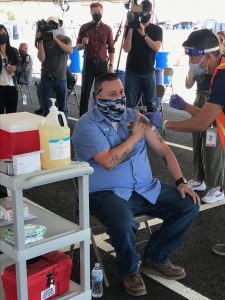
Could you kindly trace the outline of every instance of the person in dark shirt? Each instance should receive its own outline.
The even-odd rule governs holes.
[[[152,101],[156,93],[156,87],[155,70],[154,68],[156,52],[160,49],[162,42],[162,29],[158,26],[151,24],[152,3],[147,0],[143,0],[142,5],[143,9],[140,27],[134,28],[128,24],[125,34],[125,38],[123,46],[124,51],[128,53],[126,65],[125,82],[125,91],[127,102],[127,106],[133,108],[137,105],[138,97],[142,91],[147,107],[147,111],[155,111]]]
[[[98,3],[91,3],[90,8],[92,17],[92,21],[82,25],[80,29],[77,41],[76,47],[78,50],[85,49],[84,66],[83,70],[82,87],[80,105],[80,116],[88,111],[88,105],[90,94],[94,79],[100,75],[108,72],[112,73],[113,72],[114,55],[115,51],[112,30],[109,26],[105,24],[101,21],[103,12],[102,4]]]
[[[50,98],[56,96],[58,109],[63,112],[67,115],[67,66],[68,54],[71,54],[73,49],[72,46],[72,42],[69,37],[58,34],[57,30],[59,27],[59,21],[56,17],[52,16],[47,19],[47,23],[56,28],[52,30],[52,38],[48,38],[42,37],[41,32],[36,32],[36,38],[38,41],[38,53],[37,55],[42,64],[41,73],[41,96],[43,107],[43,113],[45,117],[49,112],[49,108],[51,105]]]
[[[0,24],[0,114],[9,113],[15,113],[17,109],[18,99],[18,93],[16,85],[17,85],[15,74],[17,70],[17,67],[19,63],[19,57],[17,49],[11,46],[10,43],[8,31],[4,25]],[[7,197],[7,191],[4,186],[0,185],[0,198]]]
[[[0,114],[7,113],[15,113],[17,109],[18,99],[18,94],[16,78],[15,73],[16,75],[17,68],[19,64],[19,57],[17,49],[11,46],[10,43],[9,36],[7,30],[4,25],[0,24]]]

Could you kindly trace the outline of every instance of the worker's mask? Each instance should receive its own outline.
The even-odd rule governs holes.
[[[207,64],[207,68],[202,68],[200,65],[204,59],[206,55],[204,55],[200,62],[196,64],[192,63],[189,63],[189,67],[194,76],[204,75],[208,74],[208,66]]]
[[[96,99],[97,104],[99,108],[105,117],[109,118],[112,121],[120,121],[122,117],[126,107],[126,99],[124,95],[123,97],[116,99]]]

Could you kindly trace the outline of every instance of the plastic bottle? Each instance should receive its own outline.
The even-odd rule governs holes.
[[[71,155],[70,132],[70,128],[68,127],[66,118],[63,112],[58,111],[58,109],[55,105],[56,98],[49,98],[52,102],[52,106],[50,107],[50,111],[44,120],[39,129],[40,143],[40,147],[43,151],[41,154],[41,167],[44,169],[48,169],[58,167],[65,166],[71,163]],[[63,122],[63,126],[60,125],[58,116],[61,115]]]
[[[102,286],[103,278],[103,271],[99,263],[95,263],[95,265],[93,269],[92,268],[91,277],[92,293],[92,297],[95,298],[99,298],[103,296],[103,284]]]
[[[22,97],[22,103],[23,105],[27,105],[27,98],[26,94],[23,94]]]

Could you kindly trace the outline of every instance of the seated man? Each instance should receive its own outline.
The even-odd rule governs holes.
[[[19,50],[20,64],[17,69],[17,78],[18,84],[23,85],[23,84],[28,85],[26,84],[31,84],[32,76],[32,72],[33,72],[32,68],[33,66],[33,62],[31,57],[28,53],[28,45],[25,43],[21,43],[19,47]]]
[[[181,267],[173,265],[170,260],[171,253],[180,245],[198,213],[200,200],[196,193],[189,189],[186,184],[176,158],[158,134],[138,111],[131,108],[126,108],[126,103],[123,86],[116,74],[108,73],[97,77],[95,84],[95,91],[96,103],[94,107],[80,118],[75,126],[72,138],[77,160],[89,162],[94,169],[94,173],[90,177],[90,212],[95,216],[105,225],[112,244],[115,250],[119,276],[122,278],[125,289],[130,295],[137,296],[146,295],[145,285],[139,272],[139,254],[137,254],[135,233],[138,229],[139,225],[135,222],[133,216],[144,214],[161,218],[164,222],[159,230],[154,231],[149,240],[140,267],[140,271],[170,279],[183,279],[186,275],[185,270]],[[162,182],[153,177],[147,154],[146,142],[165,162],[174,179],[176,188]]]

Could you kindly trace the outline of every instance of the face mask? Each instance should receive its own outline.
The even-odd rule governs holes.
[[[102,14],[92,14],[93,21],[95,22],[99,22],[101,20],[102,16]]]
[[[5,44],[8,40],[8,36],[5,34],[0,34],[0,45],[1,45]]]
[[[51,32],[56,35],[57,35],[57,29],[52,29]]]
[[[123,97],[116,99],[111,100],[107,99],[97,99],[97,104],[99,108],[105,117],[109,118],[112,121],[120,121],[125,110],[126,106],[126,99],[124,95]]]
[[[20,49],[19,50],[19,55],[21,56],[25,56],[26,54],[26,52]]]
[[[200,65],[203,60],[206,57],[204,56],[198,64],[189,63],[189,67],[194,76],[204,75],[208,74],[208,67],[206,68],[202,68]]]
[[[141,23],[146,23],[150,20],[151,16],[150,14],[145,14],[147,15],[143,15],[141,18]]]

